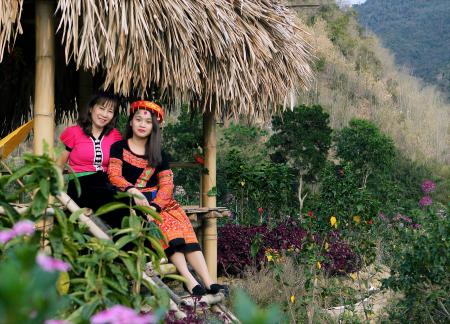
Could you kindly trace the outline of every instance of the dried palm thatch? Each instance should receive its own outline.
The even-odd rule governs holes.
[[[18,33],[22,34],[22,27],[20,23],[20,19],[22,12],[23,0],[2,0],[0,3],[0,62],[2,61],[5,48],[8,44],[13,45],[15,41],[16,37]]]
[[[297,90],[307,87],[312,76],[310,65],[310,47],[303,37],[304,33],[296,24],[295,15],[277,0],[155,0],[151,1],[135,0],[58,0],[57,12],[62,16],[57,30],[62,30],[66,61],[73,59],[77,67],[93,71],[102,68],[106,74],[104,87],[113,87],[116,92],[127,96],[136,90],[143,96],[150,89],[157,89],[162,99],[173,99],[174,103],[193,102],[203,111],[214,106],[220,115],[236,115],[266,116],[277,109],[279,104],[290,105]]]

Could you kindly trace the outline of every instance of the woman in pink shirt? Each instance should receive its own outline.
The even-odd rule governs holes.
[[[109,160],[110,149],[112,144],[123,139],[120,133],[115,127],[118,115],[119,103],[118,98],[112,95],[105,93],[100,93],[93,98],[89,103],[88,110],[80,114],[77,125],[68,127],[61,133],[60,138],[66,149],[62,154],[58,162],[62,168],[67,163],[74,172],[80,183],[81,191],[81,195],[78,195],[75,184],[73,180],[69,181],[67,194],[81,207],[87,207],[96,210],[101,206],[114,200],[114,192],[113,188],[109,183],[107,175]],[[120,220],[109,219],[105,219],[110,226],[115,227],[120,227]]]

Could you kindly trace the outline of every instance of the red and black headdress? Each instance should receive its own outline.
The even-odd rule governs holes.
[[[144,100],[139,100],[141,101],[136,101],[130,104],[130,114],[135,112],[139,109],[144,109],[157,114],[157,118],[158,122],[162,122],[164,118],[164,111],[162,107],[157,104],[153,102]]]

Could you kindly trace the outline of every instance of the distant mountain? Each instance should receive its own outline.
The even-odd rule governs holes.
[[[450,0],[367,0],[364,4],[352,6],[358,14],[360,23],[372,30],[395,55],[397,63],[411,68],[412,74],[421,78],[427,82],[435,84],[450,97]]]

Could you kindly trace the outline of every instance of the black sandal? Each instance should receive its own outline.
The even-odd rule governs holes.
[[[216,294],[220,292],[220,290],[225,290],[225,286],[224,285],[216,284],[211,284],[209,290],[207,287],[206,292],[208,294]]]
[[[200,297],[206,294],[206,291],[204,287],[199,284],[192,288],[192,292],[190,291],[189,290],[186,285],[184,285],[185,289],[193,296],[198,297]]]

